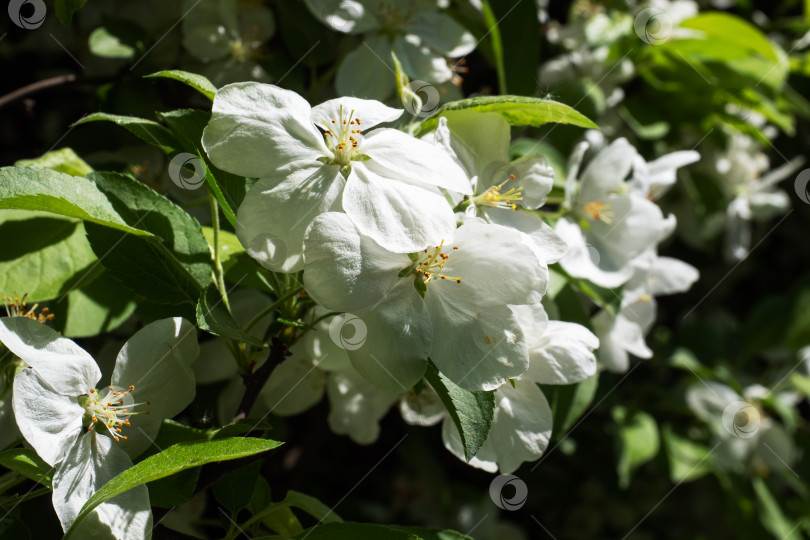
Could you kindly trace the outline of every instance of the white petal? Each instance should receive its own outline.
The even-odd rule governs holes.
[[[304,284],[311,297],[327,309],[337,311],[352,311],[369,307],[384,298],[397,280],[397,274],[412,263],[406,255],[389,253],[367,237],[362,236],[346,214],[332,212],[321,215],[314,220],[306,235]]]
[[[76,396],[85,394],[101,379],[101,373],[95,361],[87,352],[72,341],[57,334],[54,330],[42,323],[23,317],[0,318],[0,341],[13,353],[34,369],[41,378],[53,391],[65,395]]]
[[[509,209],[490,207],[480,207],[480,213],[488,222],[515,229],[526,235],[526,240],[540,262],[547,264],[557,262],[565,256],[569,249],[565,241],[556,233],[554,229],[539,217],[518,211]]]
[[[636,322],[632,321],[620,313],[615,318],[604,310],[591,319],[596,334],[599,338],[600,345],[599,350],[599,361],[607,370],[615,372],[625,372],[629,365],[628,352],[640,358],[652,358],[652,352],[647,346],[644,340],[644,329]]]
[[[475,296],[482,305],[486,303],[521,305],[539,302],[547,287],[549,271],[540,262],[525,240],[525,235],[509,228],[477,220],[465,222],[456,232],[454,244],[458,246],[457,250],[443,250],[450,255],[444,269],[445,275],[462,278],[461,284],[441,283],[435,285],[443,287],[442,294],[451,294],[453,299],[462,296]]]
[[[404,110],[391,108],[378,101],[374,100],[351,97],[341,97],[324,102],[312,108],[312,119],[316,125],[325,129],[332,129],[332,119],[337,122],[348,119],[350,115],[354,119],[360,118],[360,128],[364,132],[379,124],[395,121],[403,114]],[[341,109],[343,114],[341,118]]]
[[[544,394],[533,382],[517,380],[514,389],[509,382],[496,390],[496,410],[490,434],[477,455],[486,457],[491,455],[497,461],[501,474],[513,473],[523,461],[533,461],[539,458],[548,446],[552,428],[552,413]]]
[[[203,132],[202,143],[213,164],[228,172],[247,177],[266,177],[275,175],[279,169],[287,169],[301,162],[314,162],[318,156],[329,155],[322,136],[312,123],[310,105],[296,93],[273,85],[249,82],[226,85],[218,90],[213,103],[211,119]]]
[[[303,267],[302,250],[304,235],[312,220],[322,213],[341,210],[341,197],[345,182],[336,165],[316,165],[287,173],[276,173],[257,182],[248,192],[237,213],[236,234],[251,257],[270,270],[285,272],[297,272]]]
[[[327,392],[331,408],[328,418],[329,425],[334,433],[347,435],[358,444],[370,444],[376,440],[380,432],[379,422],[398,398],[397,394],[382,391],[374,387],[358,374],[351,371],[334,373],[330,377]]]
[[[455,230],[456,220],[451,208],[444,197],[437,191],[377,175],[362,164],[354,165],[343,195],[343,206],[346,213],[361,233],[370,237],[384,248],[395,253],[411,253],[423,250],[427,246],[438,245],[443,241],[451,241]]]
[[[422,390],[418,395],[412,390],[403,396],[399,403],[400,412],[405,422],[412,425],[418,425],[428,427],[436,424],[447,416],[446,408],[437,394],[430,386],[425,385]]]
[[[513,187],[522,187],[522,194],[523,200],[519,202],[519,206],[529,209],[535,209],[545,204],[547,196],[553,185],[554,175],[545,158],[539,155],[528,155],[509,164],[509,169],[513,170],[516,178],[506,182],[501,190],[503,192]]]
[[[648,279],[650,289],[649,293],[655,296],[665,295],[686,292],[696,282],[699,277],[699,273],[697,269],[691,265],[682,261],[668,257],[657,257],[651,267]]]
[[[367,134],[363,142],[362,151],[372,159],[362,164],[367,168],[383,178],[400,180],[406,182],[433,187],[439,187],[469,195],[471,191],[469,179],[464,171],[442,147],[413,137],[397,130],[381,128]]]
[[[423,43],[445,56],[453,58],[467,55],[475,49],[476,41],[473,35],[451,17],[443,13],[420,11],[412,16],[406,24],[408,31],[419,36]]]
[[[633,268],[628,264],[618,267],[610,267],[607,255],[603,255],[599,248],[587,242],[586,237],[579,225],[564,217],[559,219],[555,227],[555,233],[568,244],[567,254],[559,261],[562,268],[572,276],[585,279],[606,288],[617,288],[629,280],[633,273]]]
[[[58,467],[53,479],[53,505],[65,531],[69,529],[86,501],[112,478],[132,466],[130,458],[107,437],[89,433],[84,435],[71,447],[62,464]],[[152,514],[146,485],[139,485],[101,504],[81,522],[75,532],[75,538],[106,538],[122,540],[140,540],[152,538]]]
[[[476,309],[469,299],[462,303],[449,301],[430,288],[455,287],[455,283],[429,283],[425,300],[429,309],[434,338],[430,357],[443,373],[456,384],[468,390],[493,390],[509,379],[520,376],[528,369],[529,363],[526,341],[519,323],[506,305],[487,305]]]
[[[395,88],[395,78],[393,69],[390,65],[391,51],[391,44],[387,37],[380,35],[376,35],[367,39],[345,57],[338,70],[335,83],[338,95],[353,96],[363,98],[384,100],[392,94]]]
[[[599,346],[599,339],[586,328],[578,324],[559,321],[550,321],[546,332],[537,343],[533,343],[529,350],[530,364],[528,371],[520,378],[543,384],[570,384],[582,381],[596,374],[596,358],[593,351]]]
[[[412,388],[424,375],[432,338],[431,320],[425,303],[414,287],[412,279],[400,279],[385,298],[375,307],[367,311],[358,311],[355,315],[359,320],[354,321],[357,338],[345,344],[354,368],[367,380],[381,389],[394,393],[403,393]],[[342,333],[333,332],[338,338]],[[363,342],[357,341],[362,334]]]
[[[305,0],[305,3],[313,15],[319,19],[322,23],[337,31],[352,34],[362,33],[379,27],[379,22],[372,9],[369,9],[368,2],[353,0]]]
[[[289,416],[301,413],[318,403],[324,395],[326,384],[325,372],[315,366],[314,362],[300,358],[291,357],[286,359],[275,368],[259,396],[270,413],[282,416]]]
[[[133,457],[137,456],[151,444],[151,440],[156,436],[163,419],[170,418],[182,411],[193,399],[195,392],[195,381],[191,365],[199,355],[196,328],[183,318],[175,317],[156,321],[147,325],[130,338],[119,353],[111,380],[112,385],[127,388],[131,385],[135,387],[132,395],[136,402],[151,401],[148,406],[149,414],[131,416],[132,427],[127,428],[128,439],[120,441],[119,445]]]
[[[630,171],[637,153],[624,137],[616,140],[597,154],[582,173],[581,180],[579,200],[585,203],[596,200],[604,199],[607,193],[619,190]]]
[[[14,414],[21,433],[43,460],[50,465],[55,465],[81,434],[84,409],[78,404],[76,396],[65,396],[53,392],[43,380],[30,368],[25,368],[15,376],[12,397]]]

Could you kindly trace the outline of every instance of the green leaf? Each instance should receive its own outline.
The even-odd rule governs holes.
[[[181,471],[201,466],[210,463],[237,459],[268,451],[284,444],[273,440],[253,438],[232,437],[218,440],[182,443],[174,445],[159,453],[149,457],[116,476],[95,493],[85,504],[69,530],[65,533],[65,538],[69,537],[81,521],[100,504],[130,489],[177,473]]]
[[[485,441],[491,428],[495,407],[494,391],[480,391],[472,392],[461,388],[441,374],[433,363],[430,361],[424,377],[437,393],[458,430],[463,444],[467,461],[472,459]]]
[[[543,385],[543,391],[547,396],[553,412],[554,437],[561,437],[567,432],[589,407],[593,400],[597,389],[599,378],[597,374],[575,385]]]
[[[185,470],[173,475],[150,482],[147,486],[149,493],[150,505],[163,508],[170,508],[176,506],[185,502],[193,496],[196,489],[200,473],[200,468],[194,468]]]
[[[261,462],[256,462],[235,470],[231,472],[216,482],[212,488],[212,492],[216,500],[228,510],[232,512],[237,511],[245,507],[250,503],[256,487],[257,480],[261,475]]]
[[[619,485],[623,490],[629,486],[631,473],[640,466],[654,458],[659,450],[659,436],[657,424],[652,416],[642,411],[634,411],[629,413],[623,406],[617,406],[612,411],[614,420],[618,423],[618,447],[619,459],[617,465],[617,471],[619,478]]]
[[[435,129],[438,124],[438,118],[446,111],[469,109],[478,112],[494,112],[499,114],[512,126],[540,126],[547,123],[557,123],[568,124],[585,128],[599,129],[596,124],[570,106],[552,100],[520,96],[505,95],[503,96],[484,96],[465,99],[444,104],[435,115],[422,122],[417,131],[417,137]]]
[[[232,226],[236,227],[235,211],[241,204],[246,192],[253,182],[239,176],[220,170],[211,164],[201,142],[203,131],[209,120],[212,113],[195,109],[183,109],[158,114],[160,119],[167,124],[178,141],[182,150],[196,155],[202,160],[206,167],[205,181],[207,185],[219,204],[226,218]]]
[[[76,126],[92,122],[103,121],[111,122],[125,128],[131,133],[145,142],[151,145],[159,148],[165,152],[169,153],[176,149],[180,148],[180,144],[168,129],[154,121],[136,117],[116,115],[100,112],[88,115],[73,123],[72,126]]]
[[[105,58],[132,58],[136,52],[134,48],[121,42],[118,37],[114,36],[105,27],[97,27],[90,35],[88,41],[88,45],[91,52],[97,56]]]
[[[53,170],[75,176],[85,176],[94,170],[70,148],[66,147],[58,150],[51,151],[35,159],[21,160],[15,162],[15,166],[39,167]]]
[[[674,432],[670,426],[664,426],[662,430],[662,436],[669,461],[670,471],[670,478],[673,483],[678,483],[696,480],[711,471],[711,462],[709,458],[710,450],[704,445],[680,436]]]
[[[91,180],[42,168],[12,166],[0,168],[0,209],[5,208],[44,211],[69,217],[77,218],[138,236],[152,238],[152,234],[128,224],[119,214],[116,208],[103,191]]]
[[[280,540],[301,540],[305,538],[309,540],[354,540],[363,539],[386,540],[472,540],[471,538],[454,531],[448,530],[429,529],[416,527],[405,527],[345,522],[340,523],[329,523],[312,527],[293,537],[286,536],[268,537]]]
[[[204,76],[180,70],[166,70],[145,76],[145,78],[167,78],[179,81],[193,88],[201,93],[209,99],[213,101],[217,90],[215,86]]]
[[[179,207],[143,184],[129,177],[116,173],[93,173],[91,177],[114,205],[116,209],[127,222],[154,234],[155,241],[145,241],[139,238],[100,227],[87,226],[88,237],[93,248],[105,267],[118,279],[133,291],[158,303],[173,304],[189,303],[196,306],[201,291],[212,281],[212,270],[210,250],[198,222]]]
[[[74,13],[83,7],[87,0],[55,0],[55,8],[56,16],[65,27],[69,26],[71,22]]]
[[[774,90],[780,90],[786,81],[789,68],[789,63],[784,53],[768,40],[766,36],[750,23],[736,16],[720,12],[707,12],[682,21],[679,26],[689,30],[678,37],[653,48],[660,52],[670,52],[673,60],[686,63],[705,77],[718,83],[720,88],[733,85],[744,88],[762,83]],[[744,80],[731,82],[731,78],[736,76]]]
[[[54,306],[55,322],[63,335],[71,338],[96,336],[116,329],[132,315],[137,307],[134,295],[99,265],[100,275],[87,284],[69,293],[65,298],[66,302],[59,302]]]
[[[65,218],[46,213],[23,210],[0,210],[0,295],[11,296],[28,294],[27,301],[36,302],[57,298],[82,282],[88,283],[88,272],[97,260],[86,238],[84,225],[81,220]]]
[[[20,474],[25,477],[35,481],[46,487],[51,488],[52,477],[54,469],[42,460],[32,449],[22,448],[14,448],[0,452],[0,466]]]
[[[214,284],[210,284],[202,293],[197,304],[197,321],[199,328],[215,335],[228,339],[249,344],[262,348],[267,346],[258,339],[245,333],[233,317],[224,304],[217,288]]]
[[[798,530],[798,528],[785,515],[782,510],[784,503],[777,500],[771,492],[763,478],[757,476],[752,478],[752,483],[759,507],[760,522],[774,537],[783,540],[799,540],[805,537]]]

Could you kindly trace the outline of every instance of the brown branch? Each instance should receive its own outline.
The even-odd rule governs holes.
[[[258,370],[243,375],[243,380],[245,387],[245,393],[236,414],[236,418],[246,417],[250,412],[263,387],[269,378],[274,368],[282,362],[288,354],[288,345],[279,339],[274,337],[271,342],[270,354],[267,360]]]
[[[1,107],[21,97],[50,87],[72,82],[76,80],[76,75],[72,74],[67,74],[46,79],[27,85],[12,92],[0,97],[0,107]]]

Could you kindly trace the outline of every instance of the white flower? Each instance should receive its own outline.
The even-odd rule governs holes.
[[[443,57],[461,57],[471,52],[476,46],[475,38],[450,16],[436,12],[436,2],[421,0],[350,0],[337,2],[333,0],[305,0],[309,10],[325,24],[338,31],[353,34],[367,34],[362,43],[347,55],[338,69],[336,84],[338,94],[380,99],[385,99],[393,92],[395,84],[391,54],[396,54],[404,71],[410,78],[431,83],[442,83],[452,79],[453,72]]]
[[[422,377],[428,355],[446,376],[465,389],[492,389],[524,372],[528,366],[526,339],[507,304],[537,303],[546,289],[548,274],[518,232],[508,228],[479,221],[468,221],[457,230],[452,245],[441,241],[410,254],[391,253],[360,233],[345,214],[330,213],[317,217],[307,233],[304,251],[305,262],[304,283],[311,296],[326,309],[352,312],[368,326],[364,345],[348,352],[354,367],[370,381],[393,392],[405,392]]]
[[[729,138],[729,148],[715,157],[713,174],[719,178],[721,187],[730,199],[726,213],[726,255],[729,260],[738,261],[746,257],[750,248],[751,238],[751,222],[768,220],[787,211],[790,206],[790,198],[785,191],[777,187],[780,182],[794,173],[804,162],[804,158],[799,157],[763,175],[770,167],[769,160],[752,138],[736,133]]]
[[[566,252],[567,246],[541,218],[522,211],[540,208],[545,202],[553,183],[553,171],[540,154],[531,154],[508,163],[511,127],[499,114],[467,111],[450,111],[440,118],[437,130],[431,137],[436,143],[445,147],[456,159],[470,178],[473,192],[466,200],[469,204],[463,217],[477,217],[489,222],[513,228],[524,234],[540,260],[545,263],[557,262]]]
[[[575,183],[584,149],[582,145],[575,151],[566,184],[566,198],[570,214],[557,221],[556,232],[569,245],[569,251],[561,261],[562,267],[572,276],[587,279],[600,286],[614,288],[626,283],[633,274],[632,260],[655,245],[671,233],[675,225],[674,215],[665,219],[658,206],[646,198],[635,193],[625,181],[638,159],[637,151],[625,139],[620,138],[601,150],[591,161],[581,176],[578,191]]]
[[[178,413],[193,399],[195,388],[194,376],[190,368],[198,353],[195,330],[187,321],[179,318],[159,320],[148,325],[134,335],[121,349],[108,387],[96,389],[102,374],[92,357],[73,342],[44,325],[26,318],[1,318],[0,323],[0,340],[29,366],[20,371],[14,379],[13,406],[18,426],[24,437],[45,462],[55,467],[53,504],[64,529],[68,529],[88,498],[107,481],[132,465],[131,459],[144,451],[159,430],[162,420]],[[140,486],[100,505],[94,512],[94,517],[83,521],[78,532],[81,538],[101,533],[105,537],[136,539],[151,536],[151,514],[146,486]]]
[[[208,75],[214,85],[219,86],[226,83],[247,80],[269,80],[269,76],[254,59],[260,47],[273,36],[275,29],[275,21],[271,11],[259,5],[241,4],[237,6],[237,0],[184,0],[183,5],[184,18],[182,23],[183,45],[194,57],[210,65],[203,67],[203,75]]]
[[[261,178],[247,194],[238,212],[236,233],[249,254],[270,270],[290,272],[302,269],[301,246],[305,231],[314,218],[326,211],[344,211],[361,231],[392,251],[410,252],[451,237],[455,222],[452,210],[437,187],[469,194],[469,183],[463,172],[442,149],[393,129],[369,129],[381,123],[396,120],[403,113],[375,101],[347,98],[332,99],[313,108],[299,95],[272,85],[241,83],[226,86],[219,90],[214,101],[212,117],[203,134],[203,145],[214,164],[227,171],[243,176]]]
[[[686,292],[699,277],[697,269],[685,262],[668,257],[658,257],[652,249],[637,257],[633,262],[634,274],[624,287],[618,313],[612,314],[607,310],[600,311],[591,321],[601,343],[599,354],[600,361],[605,369],[615,372],[626,372],[629,366],[629,354],[645,359],[652,358],[652,352],[645,343],[645,336],[655,321],[657,309],[654,297]]]
[[[496,408],[491,430],[485,442],[469,464],[491,472],[512,473],[525,461],[534,461],[542,455],[548,445],[552,427],[552,413],[544,394],[537,384],[572,384],[593,376],[596,371],[596,361],[593,350],[599,346],[599,340],[589,331],[580,325],[558,321],[549,321],[541,304],[529,306],[511,306],[529,337],[530,368],[512,382],[507,382],[495,390]],[[460,459],[464,459],[463,446],[454,423],[447,416],[443,426],[443,439],[446,447]]]
[[[687,405],[697,417],[707,423],[716,439],[721,441],[713,461],[725,469],[740,472],[752,465],[758,468],[764,466],[772,470],[788,469],[799,455],[792,439],[783,426],[770,417],[761,402],[769,397],[785,408],[794,408],[801,398],[790,392],[774,392],[760,385],[753,385],[743,388],[742,396],[725,384],[712,381],[702,381],[688,388],[686,395]]]

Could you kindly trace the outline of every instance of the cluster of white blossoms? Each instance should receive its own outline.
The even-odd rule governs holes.
[[[85,350],[40,322],[24,317],[0,318],[0,342],[23,363],[14,379],[11,402],[16,423],[25,440],[52,469],[53,505],[64,530],[68,530],[89,498],[108,481],[132,466],[132,461],[150,446],[164,419],[174,417],[191,402],[195,394],[195,381],[191,366],[199,354],[195,328],[183,318],[162,319],[149,324],[132,336],[118,354],[112,376],[99,388],[103,376],[96,362]],[[74,531],[78,538],[106,537],[113,538],[151,538],[152,514],[146,485],[140,485],[101,504]]]
[[[594,324],[611,346],[606,366],[620,370],[622,352],[649,356],[642,337],[648,323],[634,311],[636,303],[652,304],[652,296],[686,289],[698,277],[692,266],[656,257],[656,247],[674,228],[674,218],[665,218],[651,196],[674,182],[676,168],[696,160],[695,152],[676,153],[648,164],[622,139],[602,150],[578,178],[584,148],[579,149],[568,173],[565,201],[555,228],[538,213],[552,189],[555,175],[542,156],[533,153],[509,162],[510,126],[499,114],[452,110],[439,119],[437,130],[419,140],[391,126],[404,112],[369,99],[338,98],[313,107],[295,93],[267,84],[237,83],[218,90],[211,117],[202,142],[214,165],[234,174],[259,178],[238,210],[236,232],[250,256],[274,272],[303,272],[303,286],[318,306],[307,318],[313,321],[330,312],[345,314],[323,320],[292,348],[293,355],[276,368],[263,392],[259,407],[277,414],[296,414],[318,402],[326,392],[331,404],[330,427],[364,444],[377,439],[379,419],[397,402],[407,422],[428,425],[443,421],[446,447],[463,459],[461,438],[433,389],[422,379],[430,361],[454,384],[468,391],[495,391],[496,410],[489,437],[470,464],[489,470],[513,471],[524,461],[537,459],[548,445],[552,424],[551,410],[538,384],[572,384],[596,374],[598,337],[582,325],[549,319],[543,304],[549,281],[549,264],[560,262],[569,275],[612,289],[625,285],[620,313],[596,316]],[[227,417],[239,396],[230,396],[221,406]],[[347,341],[340,333],[352,327],[357,335]],[[590,244],[604,261],[588,258]],[[230,370],[215,376],[221,379],[234,378]]]

